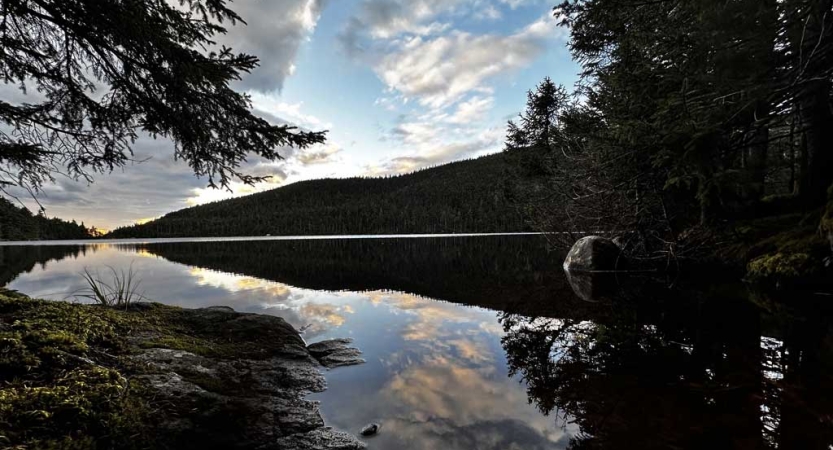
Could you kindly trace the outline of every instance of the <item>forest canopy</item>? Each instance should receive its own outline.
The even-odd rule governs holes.
[[[604,230],[632,232],[633,244],[643,249],[667,251],[687,240],[690,248],[695,230],[771,216],[798,214],[791,226],[810,222],[815,234],[833,179],[833,115],[831,111],[831,81],[833,74],[833,2],[826,0],[696,0],[692,1],[568,0],[556,7],[555,14],[570,31],[570,51],[583,70],[573,96],[547,78],[529,96],[526,112],[508,125],[505,154],[511,166],[507,192],[540,230]]]
[[[74,221],[69,222],[56,218],[47,218],[42,211],[34,214],[25,207],[18,207],[6,199],[0,197],[0,240],[20,241],[25,240],[51,240],[74,239],[84,239],[93,237],[99,233],[94,227],[87,228],[82,221],[80,225]]]
[[[404,175],[380,178],[323,179],[300,182],[264,192],[180,210],[148,223],[116,229],[107,237],[122,238],[147,237],[289,235],[381,234],[508,232],[529,231],[528,227],[512,205],[507,202],[503,194],[500,181],[504,175],[505,165],[502,155],[492,155],[472,160],[457,162]]]

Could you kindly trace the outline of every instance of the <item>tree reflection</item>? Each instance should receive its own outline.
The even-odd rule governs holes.
[[[629,448],[824,449],[833,444],[833,408],[831,404],[831,336],[825,311],[804,308],[771,313],[737,297],[737,293],[694,294],[690,291],[666,292],[666,302],[646,298],[644,302],[621,302],[599,322],[531,317],[505,313],[500,319],[506,333],[502,341],[512,375],[519,375],[526,384],[529,400],[543,413],[557,415],[581,428],[570,444],[571,449]],[[652,314],[646,314],[645,302],[654,305]]]
[[[42,268],[50,261],[59,261],[68,257],[78,257],[78,255],[86,254],[87,250],[95,251],[95,247],[87,247],[79,245],[69,245],[67,246],[0,246],[0,287],[9,283],[22,273],[30,272],[39,264]]]

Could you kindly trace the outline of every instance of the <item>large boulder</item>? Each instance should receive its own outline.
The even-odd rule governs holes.
[[[589,236],[581,239],[576,242],[568,254],[564,262],[563,266],[566,271],[610,271],[623,268],[625,263],[620,247],[615,244],[612,240],[598,236]]]

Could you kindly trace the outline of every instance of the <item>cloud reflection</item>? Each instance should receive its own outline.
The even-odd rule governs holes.
[[[482,309],[461,306],[456,304],[421,297],[407,293],[378,291],[367,294],[369,299],[373,304],[383,303],[395,311],[412,315],[415,319],[408,324],[402,331],[402,337],[407,340],[416,341],[434,341],[444,333],[440,328],[454,324],[467,324],[482,325],[481,329],[502,333],[501,328],[493,326],[497,322],[493,313],[484,314]]]
[[[231,295],[234,308],[242,312],[254,312],[281,316],[298,329],[303,329],[307,337],[313,337],[344,325],[346,315],[355,313],[350,305],[340,305],[322,302],[319,293],[263,279],[194,267],[189,269],[189,274],[196,278],[198,285],[209,286],[225,290]]]
[[[132,253],[123,248],[102,246],[82,257],[52,262],[21,276],[12,286],[35,296],[50,289],[64,291],[81,281],[78,275],[83,268],[126,267],[133,262],[148,289],[147,296],[153,300],[185,307],[229,306],[240,312],[263,313],[282,317],[298,329],[306,329],[304,337],[310,342],[331,337],[354,337],[356,345],[363,350],[368,364],[327,373],[331,390],[317,395],[328,423],[345,430],[356,432],[369,421],[382,421],[384,430],[372,443],[377,448],[425,449],[432,448],[494,448],[565,448],[567,437],[555,418],[543,416],[528,403],[524,386],[509,376],[500,342],[503,332],[493,311],[426,298],[406,293],[385,291],[359,292],[338,292],[303,289],[275,281],[173,263],[146,252]]]
[[[373,403],[382,409],[385,432],[378,442],[383,447],[393,447],[407,442],[408,448],[478,448],[493,449],[516,448],[564,448],[568,440],[565,430],[557,427],[554,418],[543,416],[528,405],[526,393],[517,380],[509,379],[503,364],[503,357],[498,343],[502,332],[493,312],[395,292],[373,292],[367,294],[367,300],[376,307],[384,305],[395,315],[406,315],[408,320],[398,329],[403,344],[381,359],[381,364],[389,373]]]

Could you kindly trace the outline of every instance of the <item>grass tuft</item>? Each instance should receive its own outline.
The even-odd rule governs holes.
[[[141,282],[131,263],[127,271],[123,269],[117,271],[113,266],[108,266],[110,278],[107,282],[97,271],[93,272],[85,268],[82,276],[88,285],[81,293],[74,295],[78,298],[83,298],[91,300],[98,304],[105,306],[127,307],[136,302],[146,299],[139,289]]]

